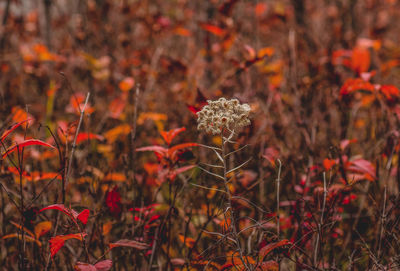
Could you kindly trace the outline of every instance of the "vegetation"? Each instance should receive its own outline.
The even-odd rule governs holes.
[[[399,34],[400,2],[396,0],[369,1],[253,0],[169,1],[127,0],[116,1],[106,0],[71,1],[57,0],[5,0],[0,3],[0,142],[0,265],[3,270],[218,270],[398,270],[400,263],[400,145]]]

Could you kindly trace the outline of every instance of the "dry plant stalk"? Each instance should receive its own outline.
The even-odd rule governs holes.
[[[208,105],[204,106],[202,110],[197,113],[198,117],[198,130],[221,136],[221,146],[217,147],[202,145],[202,146],[213,150],[221,163],[219,164],[203,164],[209,167],[217,169],[222,169],[222,175],[211,171],[199,166],[200,169],[213,176],[223,181],[224,186],[224,190],[216,190],[223,192],[226,196],[226,208],[224,214],[226,220],[229,228],[223,237],[235,244],[238,253],[245,270],[251,270],[250,264],[244,254],[240,243],[239,234],[236,225],[236,215],[232,205],[232,195],[229,185],[231,178],[227,176],[246,165],[251,159],[248,160],[236,167],[229,169],[227,163],[227,158],[237,152],[244,148],[240,148],[236,151],[228,152],[228,143],[236,143],[232,140],[239,129],[250,124],[249,115],[251,107],[247,104],[240,104],[237,99],[226,100],[225,98],[221,98],[216,101],[207,101]],[[220,236],[222,234],[214,233]]]

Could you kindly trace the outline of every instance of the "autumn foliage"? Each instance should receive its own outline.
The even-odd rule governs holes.
[[[125,0],[51,1],[5,0],[0,3],[0,261],[2,270],[70,270],[93,271],[122,270],[246,270],[262,271],[285,270],[398,270],[400,266],[400,91],[399,0],[365,1],[259,0],[163,1]],[[209,130],[218,131],[213,135],[197,130],[197,118],[210,99],[223,102],[234,98],[246,107],[251,124],[232,131],[222,121],[227,119],[218,111],[215,116],[206,116]],[[215,127],[219,117],[222,127]]]

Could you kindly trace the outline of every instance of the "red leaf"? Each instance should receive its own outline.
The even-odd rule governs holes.
[[[56,236],[51,238],[49,242],[50,242],[50,247],[51,257],[55,257],[53,256],[63,247],[66,240],[73,239],[77,239],[82,241],[83,239],[87,234],[85,233],[78,233],[74,234],[62,235]]]
[[[361,90],[368,91],[372,93],[376,90],[375,89],[374,85],[369,82],[367,82],[360,78],[350,78],[345,81],[345,82],[341,88],[339,93],[340,97],[352,94],[357,91]]]
[[[165,148],[160,146],[148,146],[146,147],[137,148],[136,151],[153,151],[162,155],[163,156],[167,155],[168,149]]]
[[[365,177],[370,180],[372,181],[376,179],[375,170],[375,169],[372,163],[364,159],[358,159],[351,161],[349,166],[348,169],[349,170],[353,172],[365,174],[366,175]]]
[[[17,128],[23,124],[33,119],[27,119],[23,121],[22,121],[11,126],[8,130],[4,132],[2,136],[0,138],[0,142],[3,142],[6,137]]]
[[[201,110],[202,109],[191,105],[186,105],[189,110],[193,113],[195,114]]]
[[[345,139],[340,142],[340,147],[342,151],[346,149],[350,144],[358,142],[357,141],[357,139]]]
[[[118,193],[118,188],[119,187],[115,186],[112,191],[108,191],[106,195],[106,204],[111,214],[115,217],[117,217],[121,212],[121,199],[119,191]]]
[[[88,220],[88,218],[90,214],[90,210],[88,209],[84,209],[77,217],[77,219],[81,221],[82,223],[86,225]]]
[[[79,262],[78,261],[74,267],[75,270],[78,271],[107,271],[111,269],[112,265],[112,261],[110,260],[104,260],[99,262],[94,265],[87,263]]]
[[[112,249],[116,247],[130,247],[135,248],[139,250],[144,250],[149,249],[150,246],[148,244],[139,242],[138,241],[123,239],[120,240],[114,243],[110,243],[109,245],[110,249]]]
[[[270,252],[276,248],[289,244],[290,244],[290,241],[286,239],[280,241],[279,242],[271,243],[263,247],[259,252],[259,261],[263,261],[263,260]]]
[[[382,85],[379,90],[385,97],[388,101],[392,101],[399,97],[400,97],[400,90],[396,87],[392,85]]]
[[[275,166],[275,162],[276,160],[279,156],[279,150],[273,147],[269,147],[265,149],[263,157],[267,159],[273,166]]]
[[[111,269],[113,263],[112,260],[104,260],[99,262],[94,265],[96,267],[97,271],[109,271],[107,270]]]
[[[12,152],[16,150],[17,149],[22,148],[27,146],[36,145],[40,145],[52,148],[56,148],[55,147],[47,143],[40,140],[33,139],[29,139],[14,145],[7,149],[2,155],[2,157],[3,159]]]
[[[168,154],[170,158],[174,158],[173,157],[176,153],[178,151],[182,149],[188,148],[191,147],[198,146],[198,144],[196,143],[182,143],[184,144],[179,144],[174,146],[169,149],[168,150]]]
[[[177,175],[184,172],[189,170],[195,167],[195,165],[188,165],[190,166],[186,166],[171,170],[168,175],[168,179],[169,178],[172,180],[174,180],[176,176]]]
[[[161,131],[160,133],[163,138],[168,145],[170,145],[172,141],[177,135],[186,130],[185,126],[180,128],[178,128],[167,131]]]
[[[89,209],[86,209],[81,212],[82,213],[77,213],[75,210],[67,208],[62,204],[54,204],[41,209],[39,212],[41,212],[45,210],[48,210],[52,209],[61,211],[68,215],[72,219],[76,222],[78,218],[83,224],[86,224],[90,213]]]
[[[195,105],[186,105],[191,112],[195,114],[199,111],[206,105],[207,105],[207,99],[199,89],[197,89],[197,94],[196,98]]]
[[[80,144],[82,142],[91,139],[96,139],[101,141],[104,140],[104,137],[100,135],[96,134],[88,133],[79,133],[76,140],[76,144]]]

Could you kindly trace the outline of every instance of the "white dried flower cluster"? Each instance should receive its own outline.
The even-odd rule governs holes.
[[[204,106],[201,111],[197,112],[198,120],[198,130],[202,130],[208,133],[215,134],[213,135],[219,134],[226,128],[231,130],[235,130],[245,126],[250,125],[249,115],[250,111],[250,106],[247,104],[242,104],[236,99],[226,100],[225,98],[221,98],[215,101],[208,100],[208,105]]]

